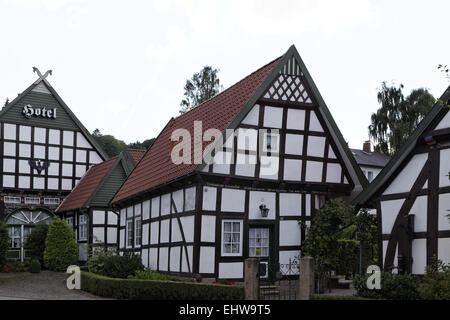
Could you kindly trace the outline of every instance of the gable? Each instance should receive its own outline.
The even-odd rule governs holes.
[[[98,186],[96,192],[93,193],[93,197],[89,199],[87,205],[91,207],[95,207],[98,206],[103,207],[107,207],[115,194],[125,180],[127,176],[126,172],[123,165],[122,161],[118,160],[118,163],[114,165],[101,182],[101,185]]]

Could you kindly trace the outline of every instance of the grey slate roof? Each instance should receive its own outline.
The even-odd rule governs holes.
[[[389,161],[390,157],[381,153],[375,152],[366,152],[362,150],[356,149],[350,149],[356,161],[359,166],[367,166],[383,168]]]

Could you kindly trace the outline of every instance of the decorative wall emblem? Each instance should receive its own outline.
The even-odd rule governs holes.
[[[34,107],[29,104],[24,106],[22,112],[24,116],[28,119],[32,117],[39,117],[51,119],[51,118],[56,119],[56,108],[48,108],[44,107],[40,108]]]
[[[42,171],[49,167],[50,165],[51,164],[47,161],[43,161],[39,160],[35,161],[33,160],[29,160],[29,164],[32,169],[36,169],[38,173],[38,175],[40,175]]]

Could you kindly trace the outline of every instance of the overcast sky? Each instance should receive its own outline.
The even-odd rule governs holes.
[[[90,132],[98,128],[105,134],[111,134],[127,142],[155,137],[171,117],[178,115],[186,79],[206,65],[220,69],[219,77],[225,89],[286,51],[294,43],[350,147],[362,148],[362,142],[368,138],[367,131],[371,115],[378,107],[376,93],[382,81],[404,83],[406,94],[413,88],[426,87],[438,98],[450,83],[437,69],[438,64],[450,64],[449,19],[450,1],[319,0],[275,1],[258,0],[222,1],[168,0],[146,1],[20,0],[0,0],[0,103],[8,97],[13,99],[36,79],[31,66],[37,66],[43,74],[49,68],[55,72],[48,80]]]

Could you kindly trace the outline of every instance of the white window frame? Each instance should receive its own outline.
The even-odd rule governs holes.
[[[79,223],[78,227],[79,233],[79,240],[82,241],[87,240],[88,236],[88,216],[87,214],[83,214],[79,216]]]
[[[25,197],[24,202],[26,204],[40,204],[40,198],[38,197]]]
[[[4,203],[16,204],[20,204],[21,202],[21,197],[15,197],[9,196],[5,196],[4,199]]]
[[[275,154],[279,154],[280,152],[280,134],[278,130],[276,133],[272,132],[268,133],[264,133],[263,138],[263,152],[266,154],[270,152],[270,153]],[[268,148],[268,138],[270,135],[270,148]],[[275,147],[277,148],[274,148],[274,141],[275,143]]]
[[[239,220],[235,219],[225,219],[223,220],[222,221],[221,242],[221,256],[226,257],[235,257],[242,256],[243,254],[243,227],[244,221],[240,219]],[[224,250],[224,232],[225,228],[224,227],[225,223],[239,223],[240,225],[239,232],[240,236],[239,241],[239,252],[237,253],[225,253]]]
[[[142,221],[141,216],[137,216],[139,217],[135,217],[134,222],[134,241],[135,247],[140,247],[142,243]]]
[[[133,218],[130,218],[126,219],[125,238],[125,244],[126,248],[131,248],[134,241],[133,233],[134,227]],[[129,234],[131,231],[131,235]]]
[[[60,201],[60,199],[58,198],[44,198],[44,204],[49,205],[59,205]]]

